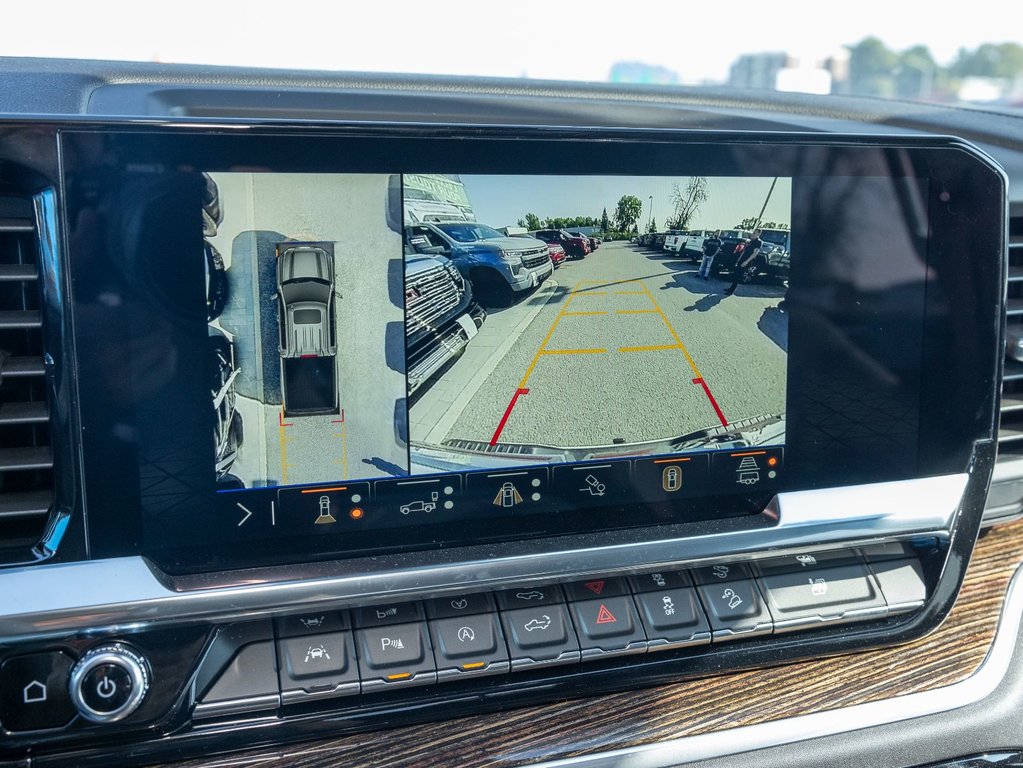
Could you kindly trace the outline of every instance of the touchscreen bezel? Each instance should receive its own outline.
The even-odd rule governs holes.
[[[269,171],[358,173],[430,170],[465,173],[664,173],[665,169],[723,175],[741,166],[744,175],[799,175],[794,169],[840,167],[844,176],[864,173],[858,160],[882,158],[906,178],[927,181],[928,266],[961,275],[964,287],[959,293],[928,290],[923,321],[923,366],[920,391],[919,451],[915,477],[966,471],[976,441],[994,438],[999,355],[991,333],[998,331],[1004,226],[1004,177],[979,151],[956,139],[713,134],[636,130],[563,130],[559,129],[360,126],[247,126],[244,134],[222,127],[204,127],[198,122],[186,132],[139,127],[63,130],[64,156],[74,156],[74,142],[97,140],[119,153],[120,162],[217,170],[256,166]],[[770,495],[732,496],[692,500],[669,513],[633,505],[579,515],[565,513],[540,519],[488,522],[486,533],[431,526],[399,541],[373,542],[357,548],[331,540],[245,538],[242,548],[199,542],[169,546],[148,536],[138,500],[129,490],[133,472],[114,479],[102,466],[110,447],[87,432],[84,456],[86,488],[91,508],[103,511],[89,517],[93,551],[101,556],[143,553],[168,571],[188,572],[433,548],[460,543],[536,538],[575,532],[651,526],[651,539],[660,525],[747,515],[753,527],[761,526]],[[85,424],[102,403],[87,379],[79,380]],[[798,490],[839,485],[833,477],[803,478],[778,490]],[[878,471],[876,477],[855,476],[855,483],[901,479]],[[960,356],[950,369],[946,355],[951,337]],[[77,333],[88,326],[75,304]],[[75,172],[65,178],[74,189]],[[87,340],[79,336],[79,355]]]

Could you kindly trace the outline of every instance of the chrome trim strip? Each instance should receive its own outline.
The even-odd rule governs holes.
[[[949,686],[859,705],[658,742],[652,744],[538,763],[533,768],[667,768],[691,762],[786,745],[953,711],[977,703],[994,693],[1009,670],[1017,646],[1023,615],[1023,566],[1019,566],[1011,579],[994,640],[983,662],[969,678]],[[503,762],[512,763],[524,756],[502,755]]]
[[[271,580],[256,578],[221,587],[176,592],[141,556],[72,563],[29,566],[0,571],[0,625],[6,642],[57,636],[84,629],[124,630],[151,624],[193,620],[223,621],[271,616],[308,607],[346,606],[459,591],[493,588],[504,585],[562,581],[603,572],[639,572],[676,565],[778,555],[784,552],[873,543],[907,535],[948,535],[966,488],[968,475],[959,474],[887,483],[778,494],[765,514],[777,519],[777,525],[749,530],[536,553],[535,541],[512,556],[489,559],[485,553],[463,562],[450,561],[452,549],[423,554],[424,566],[407,567],[408,557],[373,558],[373,571],[352,572],[354,561],[315,564],[312,578]],[[286,576],[288,569],[267,569]]]

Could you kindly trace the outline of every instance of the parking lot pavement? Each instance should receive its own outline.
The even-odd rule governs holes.
[[[448,384],[475,393],[445,434],[425,433],[413,427],[412,440],[434,444],[450,438],[563,446],[595,446],[671,437],[749,417],[784,412],[786,357],[776,317],[770,324],[772,338],[759,327],[765,312],[776,316],[785,289],[781,286],[761,285],[741,286],[734,297],[724,297],[725,281],[699,279],[692,261],[619,243],[606,243],[584,260],[568,263],[556,275],[561,286],[519,331],[492,370],[454,367],[444,375],[452,379]]]
[[[403,299],[400,282],[403,266],[401,236],[386,227],[387,175],[214,174],[224,208],[224,221],[213,242],[224,257],[232,296],[219,324],[235,337],[237,363],[242,372],[239,399],[244,400],[245,440],[232,472],[250,486],[258,484],[296,484],[406,473],[407,455],[402,436],[395,435],[394,416],[397,402],[403,407],[405,397]],[[335,286],[341,297],[335,300],[338,345],[337,362],[340,413],[285,418],[281,399],[275,265],[276,244],[287,240],[334,242]]]

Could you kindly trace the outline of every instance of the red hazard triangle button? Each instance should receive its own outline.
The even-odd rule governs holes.
[[[611,613],[605,605],[601,604],[598,613],[596,620],[596,624],[616,623],[617,621],[616,617]]]
[[[585,582],[584,586],[595,594],[599,595],[603,592],[606,582],[603,580],[594,580],[596,581]]]

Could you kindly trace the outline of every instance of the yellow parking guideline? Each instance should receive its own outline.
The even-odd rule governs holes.
[[[606,311],[580,311],[578,312],[564,312],[562,316],[593,316],[606,315],[609,313]]]
[[[281,478],[282,484],[288,484],[288,471],[289,465],[287,459],[287,444],[288,440],[285,434],[284,417],[283,407],[279,416],[279,432],[280,456],[282,476]]]
[[[569,306],[582,282],[576,284],[570,292],[567,300],[564,306],[558,314],[540,345],[518,386],[519,389],[525,389],[527,382],[541,357],[557,326],[560,321],[565,315]]]
[[[653,314],[657,313],[657,309],[627,309],[625,310],[616,310],[616,314],[622,314],[626,315],[633,314]]]
[[[644,291],[615,291],[615,295],[644,295]]]
[[[679,344],[672,344],[670,345],[657,345],[628,347],[620,347],[619,352],[627,353],[628,352],[637,352],[684,349]]]
[[[608,351],[603,348],[591,348],[587,349],[570,349],[548,350],[544,350],[540,353],[543,355],[564,355],[587,354],[596,354],[605,353]]]
[[[647,287],[644,283],[640,284],[663,321],[677,343],[682,352],[694,373],[696,378],[703,378],[698,368],[672,325]]]

